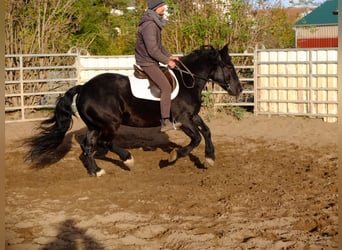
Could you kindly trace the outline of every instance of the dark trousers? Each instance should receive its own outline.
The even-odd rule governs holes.
[[[141,66],[141,67],[145,72],[157,85],[160,89],[161,93],[160,102],[161,118],[169,118],[170,116],[171,100],[171,89],[172,91],[170,84],[168,80],[164,74],[160,69],[158,65],[151,65],[149,66]]]

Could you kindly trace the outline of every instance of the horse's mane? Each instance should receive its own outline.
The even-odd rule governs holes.
[[[216,50],[212,45],[202,45],[201,47],[197,49],[192,52],[193,53],[200,55],[205,54],[207,55],[209,52],[209,54],[215,52],[217,52],[217,48]]]
[[[217,59],[217,56],[219,52],[217,49],[216,49],[211,45],[203,45],[199,48],[194,50],[185,56],[186,57],[188,61],[192,61],[197,60],[200,58],[203,58],[203,60],[210,61],[214,64]]]

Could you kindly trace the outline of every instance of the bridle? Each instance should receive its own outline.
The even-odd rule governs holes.
[[[224,62],[220,62],[219,66],[222,71],[223,77],[224,77],[224,81],[223,82],[219,81],[214,81],[214,80],[210,78],[206,78],[195,74],[191,72],[189,68],[180,60],[176,62],[178,62],[184,69],[181,69],[177,64],[175,68],[175,69],[179,71],[181,76],[182,81],[185,87],[188,88],[194,88],[195,84],[195,78],[202,79],[200,80],[204,80],[207,82],[216,82],[223,85],[227,85],[227,89],[231,91],[231,87],[227,80],[225,75],[224,72],[224,67],[227,67],[222,63]],[[188,85],[185,83],[183,73],[190,75],[192,79],[193,80],[191,85]]]

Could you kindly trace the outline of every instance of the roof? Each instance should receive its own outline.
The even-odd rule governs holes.
[[[314,10],[309,14],[305,16],[294,24],[294,26],[298,26],[327,25],[337,25],[338,23],[338,16],[332,13],[338,9],[338,0],[328,0],[322,4]]]

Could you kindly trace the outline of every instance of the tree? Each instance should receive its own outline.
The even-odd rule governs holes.
[[[248,13],[249,9],[249,5],[243,1],[239,0],[221,1],[210,0],[212,1],[199,0],[192,2],[178,0],[171,3],[171,8],[172,14],[170,18],[170,24],[167,28],[166,33],[171,35],[166,35],[168,42],[168,47],[173,47],[177,52],[181,51],[185,52],[190,51],[203,44],[210,44],[214,46],[221,46],[227,43],[230,43],[230,48],[236,51],[243,49],[246,45],[251,34],[250,31],[252,24],[252,20]]]
[[[7,54],[32,53],[42,53],[65,52],[74,46],[87,50],[94,55],[108,55],[133,54],[138,26],[140,18],[147,7],[146,0],[125,1],[121,0],[20,0],[16,1],[6,0],[6,24],[5,45]],[[168,5],[168,24],[163,32],[163,39],[166,46],[172,53],[186,53],[207,43],[219,48],[229,42],[231,51],[240,52],[261,42],[268,48],[285,48],[294,46],[294,31],[283,7],[277,2],[270,0],[260,0],[256,1],[248,0],[194,0],[190,1],[176,0],[165,0]],[[127,6],[135,6],[135,10],[128,10]]]
[[[190,51],[202,44],[211,44],[215,46],[221,46],[228,42],[232,51],[241,52],[257,43],[262,43],[269,48],[285,48],[294,46],[294,32],[292,28],[292,24],[289,19],[284,8],[277,3],[266,1],[259,1],[257,5],[253,5],[252,2],[237,0],[221,1],[215,0],[207,1],[203,0],[189,1],[183,1],[179,0],[170,2],[170,10],[171,14],[169,24],[166,29],[165,36],[167,45],[172,51],[181,52],[185,52]]]
[[[132,53],[132,49],[135,38],[135,31],[137,24],[136,12],[132,11],[127,11],[127,1],[119,0],[33,0],[16,1],[6,0],[5,33],[5,46],[6,54],[55,53],[59,52],[64,53],[74,46],[89,50],[93,54],[99,54],[108,55],[113,54]],[[111,9],[125,10],[122,15],[115,15],[111,14]]]
[[[46,0],[32,1],[28,0],[20,1],[15,1],[5,0],[5,5],[7,9],[5,20],[5,50],[7,54],[17,54],[21,53],[25,54],[34,53],[62,52],[60,49],[61,47],[68,46],[69,42],[68,40],[72,25],[72,7],[75,1],[76,0]]]

